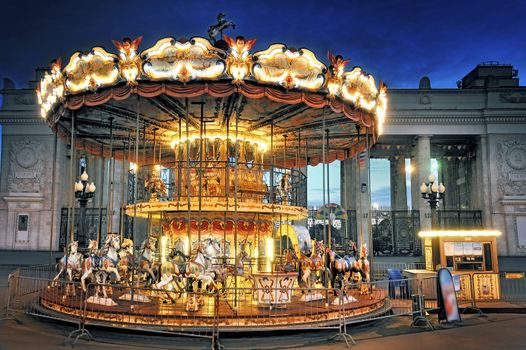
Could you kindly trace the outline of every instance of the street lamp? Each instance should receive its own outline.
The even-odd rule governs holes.
[[[437,209],[439,205],[439,201],[443,199],[446,188],[442,183],[436,183],[436,177],[432,174],[428,177],[429,183],[422,183],[420,190],[423,199],[424,199],[429,203],[431,211],[431,229],[438,228],[438,224]],[[426,270],[433,271],[438,264],[440,264],[440,254],[439,243],[437,239],[425,238],[424,244],[424,248],[426,264]]]
[[[428,201],[429,205],[430,205],[431,209],[437,209],[439,200],[443,199],[445,190],[446,190],[445,186],[441,183],[437,184],[435,176],[432,174],[428,177],[429,183],[424,183],[420,186],[420,190],[423,198]]]
[[[88,184],[88,179],[89,177],[85,170],[84,170],[80,177],[80,180],[74,184],[75,196],[78,199],[80,207],[80,220],[78,240],[80,245],[86,244],[86,236],[85,232],[86,228],[86,206],[89,199],[93,197],[96,189],[96,187],[93,182]]]

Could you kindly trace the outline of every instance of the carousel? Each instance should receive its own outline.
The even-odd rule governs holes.
[[[349,60],[329,52],[327,65],[308,50],[273,44],[260,51],[253,50],[257,40],[223,35],[222,23],[211,27],[210,38],[194,37],[188,39],[162,38],[151,48],[140,48],[142,37],[114,42],[113,53],[101,47],[73,54],[65,64],[56,59],[41,81],[37,92],[42,116],[61,138],[72,145],[72,160],[85,153],[109,158],[123,170],[123,188],[109,187],[109,197],[124,194],[120,230],[81,239],[73,230],[54,282],[41,294],[41,304],[46,310],[114,324],[155,325],[204,329],[216,322],[219,327],[241,331],[336,321],[341,318],[342,303],[349,317],[358,317],[387,308],[386,293],[367,287],[368,277],[367,247],[353,245],[346,253],[336,252],[329,228],[324,240],[312,241],[307,228],[307,167],[355,157],[376,143],[386,111],[386,86],[358,67],[348,69]],[[87,183],[87,167],[80,167],[77,193],[95,193],[95,185]],[[78,303],[78,295],[84,295],[84,303]]]

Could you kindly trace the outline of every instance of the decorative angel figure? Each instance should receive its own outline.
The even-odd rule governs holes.
[[[226,59],[227,67],[227,72],[232,76],[234,84],[239,85],[243,84],[245,79],[250,76],[253,62],[249,51],[255,43],[256,39],[245,40],[244,36],[237,36],[235,40],[225,34],[224,36],[229,48],[229,52]]]
[[[349,62],[349,60],[343,60],[343,56],[339,55],[334,56],[329,50],[328,57],[330,64],[327,74],[327,78],[326,87],[329,93],[329,97],[333,98],[340,94],[343,81],[344,68]]]
[[[140,44],[142,40],[142,36],[140,36],[133,40],[126,37],[120,42],[115,40],[111,40],[115,46],[119,51],[119,60],[118,64],[121,76],[126,80],[128,84],[134,86],[138,84],[136,80],[142,74],[141,61],[137,51]]]

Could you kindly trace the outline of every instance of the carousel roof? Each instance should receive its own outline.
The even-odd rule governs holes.
[[[42,116],[65,137],[71,130],[72,114],[65,111],[75,111],[75,127],[78,147],[97,153],[104,149],[110,138],[108,118],[112,116],[112,136],[118,155],[123,156],[130,138],[134,136],[139,114],[142,142],[151,142],[155,128],[156,139],[168,145],[186,132],[186,121],[191,132],[197,132],[203,122],[209,132],[224,133],[228,125],[233,134],[233,121],[237,118],[239,132],[259,135],[269,145],[271,130],[276,163],[304,167],[306,158],[312,166],[323,160],[322,149],[324,137],[328,135],[330,141],[325,161],[348,158],[366,147],[365,138],[358,135],[371,134],[371,145],[380,132],[387,106],[386,87],[381,83],[377,88],[373,77],[358,67],[345,71],[348,61],[329,53],[329,67],[318,60],[312,51],[303,48],[298,50],[279,44],[270,45],[267,50],[249,53],[256,40],[225,37],[225,41],[221,40],[213,44],[205,38],[195,37],[189,40],[161,39],[151,48],[139,52],[140,37],[134,40],[113,41],[119,54],[113,54],[98,46],[85,53],[77,51],[63,68],[59,59],[53,62],[50,72],[46,73],[37,90]]]

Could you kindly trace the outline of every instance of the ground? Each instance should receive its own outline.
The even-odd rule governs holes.
[[[349,326],[348,333],[352,335],[357,343],[352,349],[396,350],[423,349],[427,350],[440,349],[526,349],[526,338],[523,333],[526,328],[526,313],[489,313],[486,318],[475,315],[463,315],[463,321],[458,325],[437,325],[436,315],[431,315],[430,319],[437,327],[436,332],[410,327],[411,319],[407,317],[399,317],[359,326]],[[23,316],[18,319],[4,319],[7,281],[7,276],[14,266],[0,266],[0,341],[0,350],[9,349],[64,349],[64,340],[75,327],[63,323]],[[139,349],[143,348],[158,349],[210,349],[210,341],[206,339],[130,333],[97,328],[90,329],[96,341],[79,340],[76,349]],[[243,336],[237,335],[221,336],[221,342],[225,349],[346,349],[345,342],[333,338],[337,331],[324,330],[298,334],[294,334]]]

